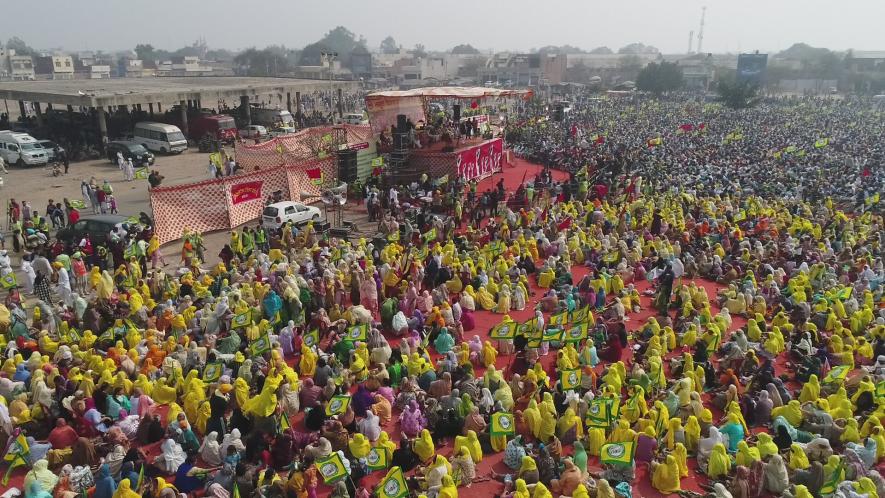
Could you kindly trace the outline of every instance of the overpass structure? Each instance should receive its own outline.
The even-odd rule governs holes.
[[[314,80],[285,78],[233,77],[162,77],[158,78],[137,78],[0,82],[0,99],[19,101],[21,114],[25,115],[25,103],[30,101],[39,121],[45,109],[51,109],[55,106],[67,106],[68,111],[73,113],[75,108],[86,108],[95,110],[103,144],[107,142],[107,113],[125,105],[129,110],[147,111],[151,116],[175,105],[180,106],[181,112],[182,131],[187,135],[187,109],[200,109],[204,105],[214,107],[229,103],[240,106],[246,113],[245,118],[251,122],[248,112],[250,102],[271,102],[294,113],[291,109],[300,109],[301,94],[317,91],[337,92],[339,116],[342,112],[342,91],[347,90],[356,90],[360,83],[356,81]]]

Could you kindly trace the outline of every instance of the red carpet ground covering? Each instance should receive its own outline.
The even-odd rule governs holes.
[[[483,180],[478,187],[479,192],[492,187],[503,177],[505,188],[508,192],[514,192],[524,178],[528,181],[540,172],[540,167],[517,158],[512,166],[504,166],[504,171]],[[492,471],[500,474],[513,472],[503,462],[503,453],[485,454],[481,463],[477,464],[478,480],[490,476]],[[493,478],[480,482],[476,482],[469,488],[459,487],[460,496],[475,496],[490,497],[500,493],[504,486]],[[636,470],[636,477],[633,483],[634,497],[655,497],[662,496],[651,485],[651,478],[646,467],[640,464]],[[484,340],[488,338],[488,331],[501,320],[502,315],[486,311],[476,311],[476,329],[465,334],[467,338],[477,335]],[[638,329],[649,316],[654,316],[655,312],[651,307],[651,298],[642,296],[642,312],[629,314],[628,333]],[[533,295],[528,300],[526,309],[521,311],[511,311],[510,316],[516,321],[524,321],[532,316],[534,307],[543,291],[535,285],[534,279],[530,279]],[[697,466],[693,458],[689,458],[690,475],[682,480],[682,489],[703,492],[698,484],[706,481],[705,477],[694,474],[693,469]],[[399,413],[395,411],[391,422],[383,428],[397,444],[400,439],[400,429],[397,420]],[[555,366],[556,350],[551,349],[550,353],[541,360],[551,379],[556,379]],[[705,287],[712,303],[715,303],[716,292],[720,288],[717,284],[701,280],[693,280],[696,284]],[[14,474],[8,486],[21,487],[26,469],[19,468]],[[437,453],[450,458],[453,448],[453,441],[447,440],[444,445],[437,445]],[[376,484],[387,471],[376,471],[365,478],[364,483],[368,486]],[[573,269],[573,281],[577,284],[588,272],[588,268],[576,265]],[[159,443],[142,448],[150,460],[159,453]],[[499,370],[505,368],[511,360],[511,356],[499,355],[495,364]],[[591,472],[600,470],[598,459],[590,456],[588,467]],[[632,364],[632,351],[627,347],[623,358],[629,371]],[[297,430],[304,430],[302,415],[290,421]],[[739,317],[733,317],[732,331],[745,325],[745,320]],[[320,496],[328,496],[332,488],[322,485],[318,491]],[[567,174],[553,170],[554,179],[560,181],[567,178]],[[636,286],[640,293],[649,287],[648,282],[637,282]],[[681,349],[669,354],[666,359],[683,354]],[[600,376],[605,366],[601,364],[596,367],[596,373]],[[393,348],[399,340],[388,336]],[[564,454],[571,454],[571,447],[563,447]],[[484,369],[476,369],[477,377],[483,375]],[[712,312],[718,314],[719,308],[714,305]],[[714,408],[714,419],[721,415]],[[664,361],[665,366],[669,369],[669,361]]]

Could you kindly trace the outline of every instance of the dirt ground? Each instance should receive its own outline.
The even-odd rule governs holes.
[[[13,254],[9,228],[7,208],[9,199],[13,198],[20,203],[26,201],[43,216],[48,201],[61,202],[65,198],[81,200],[80,183],[94,177],[99,183],[106,179],[111,183],[117,202],[119,214],[126,216],[136,216],[143,211],[152,215],[148,192],[148,180],[124,181],[122,172],[110,160],[98,160],[70,163],[69,174],[56,177],[50,176],[51,168],[36,167],[23,169],[8,167],[8,174],[2,175],[4,184],[0,191],[0,206],[3,210],[2,228],[12,260],[12,267],[17,270],[20,265],[20,255]],[[178,155],[157,155],[155,163],[151,168],[160,172],[164,177],[163,186],[201,181],[208,178],[208,154],[197,152],[194,148]],[[370,236],[375,233],[376,223],[369,224],[364,205],[347,204],[343,217],[357,224],[359,231],[355,236]],[[217,254],[229,238],[228,232],[222,231],[203,235],[206,246],[206,257],[211,261],[217,261]],[[177,264],[181,243],[174,241],[162,247],[161,251],[170,267]],[[84,217],[93,213],[88,208],[80,212]]]

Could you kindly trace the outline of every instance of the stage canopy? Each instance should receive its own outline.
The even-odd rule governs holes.
[[[427,102],[438,99],[452,99],[479,100],[487,98],[510,98],[514,97],[526,99],[531,98],[533,91],[526,89],[515,90],[480,87],[426,87],[403,91],[389,91],[373,92],[366,96],[366,106],[373,132],[377,134],[395,124],[397,114],[403,114],[410,118],[413,122],[426,121]]]

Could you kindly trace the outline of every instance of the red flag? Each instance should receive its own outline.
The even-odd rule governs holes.
[[[372,170],[372,175],[373,177],[377,177],[381,176],[382,172],[382,168],[378,167],[374,167]]]
[[[308,178],[315,184],[321,184],[323,180],[323,175],[322,171],[320,167],[308,169],[305,172]]]
[[[689,132],[693,130],[694,128],[695,127],[691,124],[683,124],[678,128],[684,132]]]
[[[595,141],[596,144],[603,144],[605,141],[605,136],[603,135],[598,135]]]
[[[565,219],[565,220],[558,224],[558,230],[562,231],[568,229],[571,225],[572,221],[571,217],[569,217]]]

